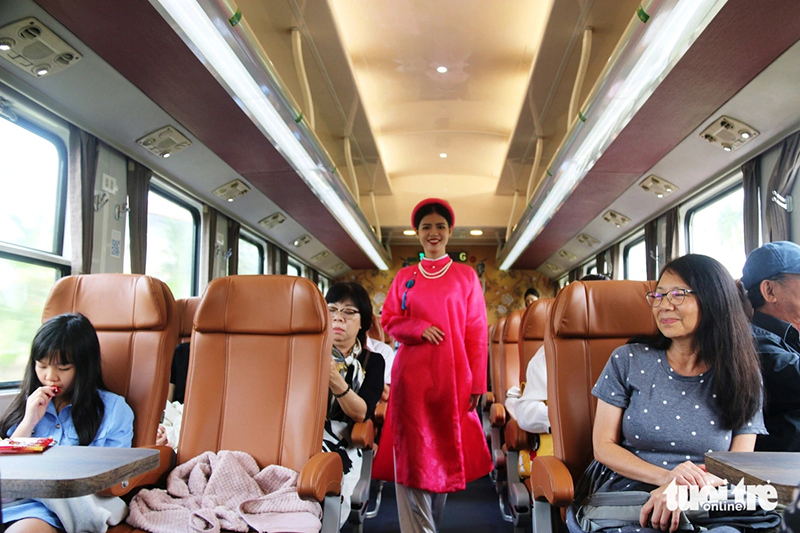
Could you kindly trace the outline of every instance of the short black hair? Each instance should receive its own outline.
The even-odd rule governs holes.
[[[534,288],[528,288],[524,294],[524,298],[527,298],[528,295],[532,295],[539,299],[540,296],[538,290]]]
[[[360,318],[360,328],[357,337],[361,342],[362,346],[366,349],[366,336],[372,324],[372,316],[373,314],[371,300],[369,295],[364,287],[358,283],[354,282],[337,282],[330,287],[325,297],[327,303],[336,303],[348,300],[359,310]]]
[[[447,222],[449,227],[453,227],[453,221],[449,209],[442,204],[437,202],[423,205],[415,214],[414,219],[414,229],[418,228],[423,218],[428,215],[433,214],[440,214]]]
[[[597,273],[599,274],[588,274],[579,279],[581,280],[579,281],[594,281],[607,280],[611,280],[611,278],[607,275]]]

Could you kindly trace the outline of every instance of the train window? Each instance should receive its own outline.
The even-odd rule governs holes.
[[[688,248],[690,252],[698,252],[715,258],[725,266],[734,278],[741,277],[742,268],[746,259],[744,241],[743,212],[743,205],[744,195],[743,188],[739,185],[722,193],[699,205],[686,212],[686,233],[688,237]]]
[[[30,350],[31,341],[41,322],[42,310],[50,290],[57,279],[70,274],[70,261],[62,256],[66,197],[66,147],[59,137],[19,117],[14,123],[0,117],[0,134],[3,139],[3,154],[0,158],[0,179],[4,192],[0,199],[0,379],[1,385],[15,386],[22,378]],[[34,199],[20,202],[20,198]]]
[[[590,275],[597,274],[597,268],[596,263],[593,263],[585,268],[584,275]]]
[[[3,140],[3,155],[0,159],[0,181],[3,186],[3,193],[0,197],[0,241],[60,255],[62,251],[66,181],[66,150],[59,138],[19,118],[16,124],[0,117],[0,136]],[[23,197],[34,201],[19,201]]]
[[[320,275],[317,284],[320,290],[323,294],[323,295],[326,294],[328,289],[330,285],[330,281],[324,276]]]
[[[264,274],[264,246],[252,240],[246,236],[242,235],[239,239],[238,249],[239,253],[238,264],[238,274]]]
[[[624,247],[624,267],[625,279],[647,281],[646,252],[644,237],[643,237],[632,242]]]
[[[287,275],[292,276],[296,276],[300,277],[302,273],[302,265],[296,262],[289,258],[287,266]]]
[[[148,197],[148,220],[146,273],[163,281],[168,285],[176,298],[185,298],[196,294],[197,280],[197,263],[198,235],[200,224],[200,212],[195,207],[152,184]]]

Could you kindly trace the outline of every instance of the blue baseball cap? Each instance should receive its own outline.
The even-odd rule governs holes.
[[[792,242],[786,241],[779,241],[765,244],[750,253],[743,268],[741,281],[747,291],[759,284],[764,280],[782,273],[800,274],[800,246]]]

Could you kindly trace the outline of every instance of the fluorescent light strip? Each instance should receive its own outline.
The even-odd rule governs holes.
[[[537,207],[534,215],[500,265],[500,270],[508,270],[530,244],[593,166],[620,131],[624,128],[666,75],[668,70],[694,41],[709,19],[724,3],[719,0],[681,0],[671,11],[653,19],[652,23],[661,24],[661,28],[652,29],[656,34],[630,71],[624,78],[606,108],[589,129],[573,157],[567,157],[556,171],[552,189]],[[576,122],[575,127],[583,126]],[[535,207],[529,204],[528,209]]]
[[[206,61],[224,81],[250,113],[252,117],[267,135],[275,146],[290,162],[336,219],[379,269],[388,270],[389,266],[368,236],[360,228],[359,223],[330,184],[321,174],[326,171],[316,164],[233,51],[199,4],[192,0],[157,0],[185,33],[187,37]]]

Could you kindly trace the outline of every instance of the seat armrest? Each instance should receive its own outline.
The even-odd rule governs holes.
[[[297,489],[299,497],[304,500],[322,502],[326,495],[340,495],[343,472],[343,465],[340,455],[334,452],[321,452],[314,455],[304,466],[299,475]]]
[[[175,466],[176,460],[176,455],[174,450],[169,446],[161,446],[149,445],[138,447],[145,449],[154,449],[159,451],[159,464],[155,469],[127,480],[102,491],[98,494],[106,496],[122,496],[133,490],[141,487],[154,485],[162,487],[166,486],[166,478]]]
[[[554,507],[565,507],[571,504],[574,498],[574,489],[572,477],[569,471],[562,461],[552,456],[537,456],[532,462],[532,466],[530,478],[533,500],[546,500]]]
[[[381,401],[376,404],[373,416],[374,423],[378,425],[382,425],[384,423],[386,411],[389,402]]]
[[[490,421],[493,427],[502,427],[506,422],[506,411],[503,405],[498,403],[492,403],[490,410]]]
[[[520,429],[516,420],[511,416],[509,416],[504,429],[504,440],[509,450],[518,451],[526,449],[531,447],[528,433]]]
[[[374,441],[375,430],[374,429],[373,421],[368,419],[368,420],[359,423],[355,423],[351,431],[351,442],[353,446],[363,449],[371,449]]]
[[[486,411],[494,402],[494,397],[493,392],[489,391],[485,393],[484,398],[485,403],[484,404]]]

